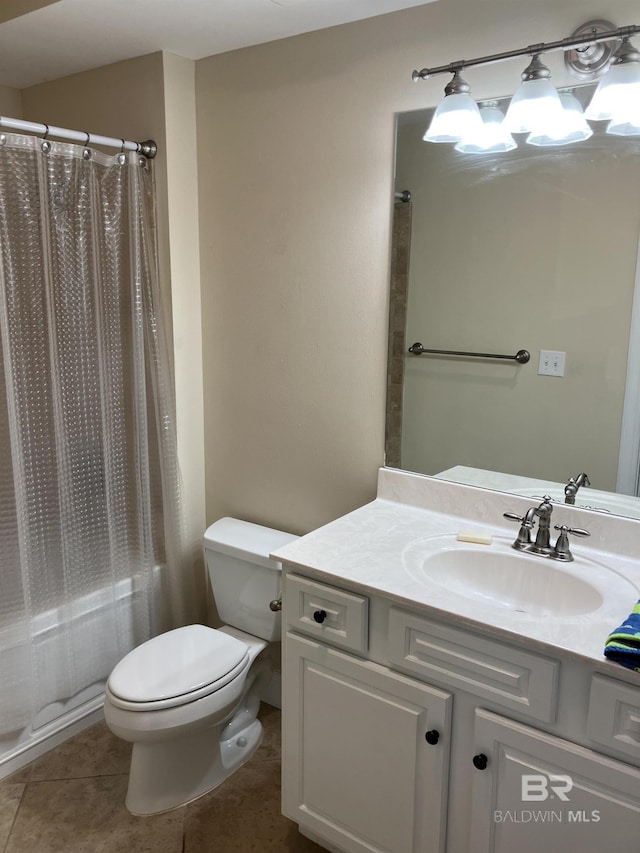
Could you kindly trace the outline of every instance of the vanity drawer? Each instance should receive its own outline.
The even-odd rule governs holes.
[[[620,751],[630,758],[640,759],[640,688],[599,675],[594,675],[592,679],[587,724],[587,736],[595,742]]]
[[[368,598],[293,574],[287,574],[284,585],[283,604],[286,623],[294,630],[323,640],[324,642],[362,654],[366,653],[368,646]]]
[[[389,614],[388,645],[388,658],[391,663],[449,687],[458,688],[488,700],[503,708],[515,710],[532,718],[549,723],[554,721],[557,702],[557,689],[560,665],[558,661],[541,656],[438,623],[420,615],[392,607]]]

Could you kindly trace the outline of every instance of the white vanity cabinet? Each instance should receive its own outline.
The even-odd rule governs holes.
[[[367,599],[290,574],[285,584],[284,603],[285,621],[295,629],[285,631],[283,655],[283,811],[304,830],[349,853],[393,851],[397,853],[443,852],[452,695],[350,653],[367,653]],[[351,649],[349,653],[327,645],[327,641]]]
[[[399,853],[443,852],[451,695],[311,640],[289,635],[286,640],[286,667],[284,675],[288,697],[283,718],[283,803],[287,816],[344,851],[393,851]]]
[[[283,812],[328,850],[357,853],[564,853],[568,850],[596,853],[609,849],[640,851],[640,688],[595,673],[585,667],[572,676],[571,663],[465,629],[357,589],[339,587],[285,567],[283,591]],[[577,714],[559,712],[559,705],[575,695]]]
[[[475,742],[487,758],[487,768],[473,776],[471,824],[473,828],[470,851],[496,853],[563,853],[574,850],[584,853],[600,853],[614,849],[634,851],[640,849],[640,770],[567,741],[480,709],[476,711]]]

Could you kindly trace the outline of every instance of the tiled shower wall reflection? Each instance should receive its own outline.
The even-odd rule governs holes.
[[[389,319],[389,343],[387,377],[385,452],[385,464],[390,467],[401,468],[401,447],[404,369],[406,353],[406,322],[411,235],[412,202],[397,201],[394,206],[391,265],[391,285]]]

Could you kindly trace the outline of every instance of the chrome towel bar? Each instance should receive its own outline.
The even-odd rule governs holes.
[[[527,350],[521,349],[514,355],[507,355],[460,351],[455,351],[432,349],[426,349],[419,341],[408,348],[408,352],[414,355],[431,354],[449,356],[471,357],[476,358],[492,359],[513,360],[520,364],[526,364],[530,359],[530,354]]]

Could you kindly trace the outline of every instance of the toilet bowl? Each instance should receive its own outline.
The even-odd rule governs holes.
[[[106,724],[115,735],[133,744],[126,808],[135,815],[150,815],[176,808],[214,789],[252,756],[262,740],[262,725],[257,718],[261,697],[272,674],[268,662],[260,655],[269,640],[280,639],[280,615],[270,610],[269,603],[280,594],[280,566],[267,557],[272,550],[293,540],[295,536],[226,517],[210,527],[205,534],[205,556],[219,613],[234,617],[234,624],[215,629],[202,625],[190,625],[161,634],[137,647],[116,665],[107,682],[104,707]]]

